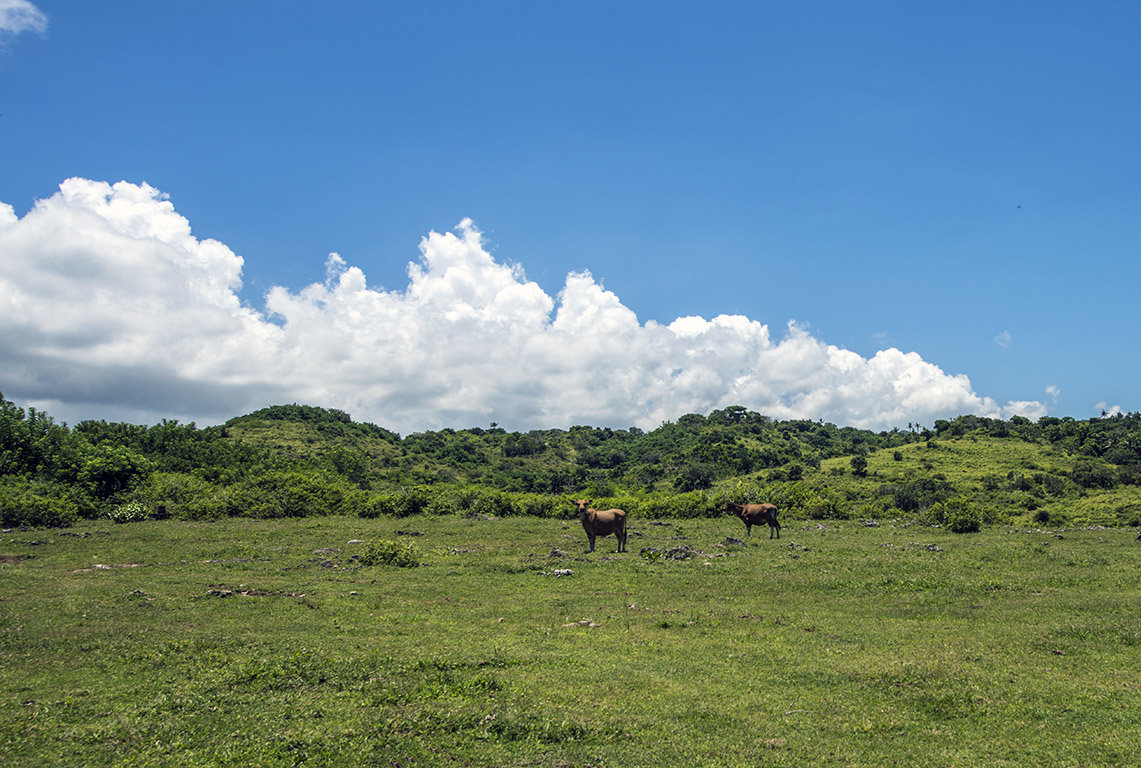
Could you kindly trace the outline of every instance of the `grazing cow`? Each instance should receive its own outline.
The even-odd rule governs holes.
[[[588,507],[588,500],[579,499],[576,503],[581,522],[588,538],[590,552],[594,552],[596,536],[607,536],[612,533],[616,536],[618,543],[618,552],[625,552],[627,535],[625,526],[626,514],[622,509],[596,510]]]
[[[723,507],[722,511],[732,511],[744,522],[747,528],[747,535],[751,537],[751,526],[767,523],[770,528],[770,538],[780,538],[780,524],[777,518],[777,507],[772,503],[754,504],[737,504],[728,501]]]

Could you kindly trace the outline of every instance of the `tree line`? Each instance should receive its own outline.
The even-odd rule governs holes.
[[[70,427],[33,408],[22,408],[0,396],[0,525],[67,525],[81,518],[171,517],[202,519],[350,514],[366,517],[426,513],[570,516],[568,500],[572,495],[614,500],[648,516],[716,515],[724,502],[745,495],[774,497],[793,513],[819,517],[849,517],[854,509],[915,514],[964,495],[951,482],[919,473],[905,482],[868,469],[868,456],[893,455],[943,441],[985,438],[1044,446],[1073,458],[1065,477],[1018,479],[1058,493],[1141,484],[1141,413],[1083,421],[1061,418],[995,420],[971,416],[879,432],[808,420],[779,421],[739,406],[686,415],[650,431],[586,426],[518,432],[497,427],[433,430],[403,436],[377,425],[355,422],[343,411],[298,404],[271,406],[208,428],[169,420],[150,426],[89,420]],[[1012,480],[1001,478],[980,490],[995,496]],[[850,462],[850,471],[821,470],[839,458]]]

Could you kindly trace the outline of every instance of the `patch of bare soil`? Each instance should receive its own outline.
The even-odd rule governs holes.
[[[211,597],[219,597],[223,598],[236,596],[241,597],[279,597],[302,598],[306,597],[306,593],[302,593],[279,591],[269,591],[246,589],[239,588],[235,589],[226,588],[218,586],[212,586],[206,590],[205,595]]]

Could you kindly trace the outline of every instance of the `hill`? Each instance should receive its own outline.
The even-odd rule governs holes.
[[[649,517],[716,515],[725,500],[770,500],[781,506],[783,516],[824,519],[902,517],[964,530],[999,521],[1057,525],[1141,525],[1141,413],[1083,421],[1056,418],[999,420],[965,416],[924,427],[878,432],[803,420],[778,421],[738,406],[682,417],[650,431],[591,427],[510,432],[498,427],[428,431],[401,436],[378,425],[355,422],[343,411],[296,404],[269,407],[206,429],[169,420],[153,426],[87,421],[70,428],[31,408],[27,411],[0,397],[0,519],[5,524],[63,525],[82,517],[113,515],[126,519],[158,515],[202,519],[230,516],[273,517],[343,514],[364,516],[445,513],[570,515],[569,498],[587,496]]]

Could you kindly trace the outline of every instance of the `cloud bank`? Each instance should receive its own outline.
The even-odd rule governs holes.
[[[165,417],[211,423],[267,405],[294,402],[332,407],[403,433],[442,427],[484,426],[493,421],[511,429],[589,425],[652,428],[685,414],[738,404],[776,418],[822,419],[843,425],[883,429],[963,414],[1044,416],[1047,408],[1037,401],[999,404],[974,392],[967,376],[947,374],[915,353],[886,348],[870,358],[826,343],[792,322],[774,339],[768,326],[740,315],[681,317],[668,324],[643,322],[587,271],[571,273],[552,298],[518,266],[498,262],[485,250],[479,230],[467,219],[450,232],[424,236],[404,290],[369,288],[364,272],[333,253],[326,260],[326,279],[296,292],[276,286],[259,308],[239,300],[243,259],[221,242],[193,237],[189,223],[161,192],[149,186],[72,178],[20,219],[9,204],[0,203],[0,382],[6,398],[44,409],[62,419],[103,418],[151,423]]]

